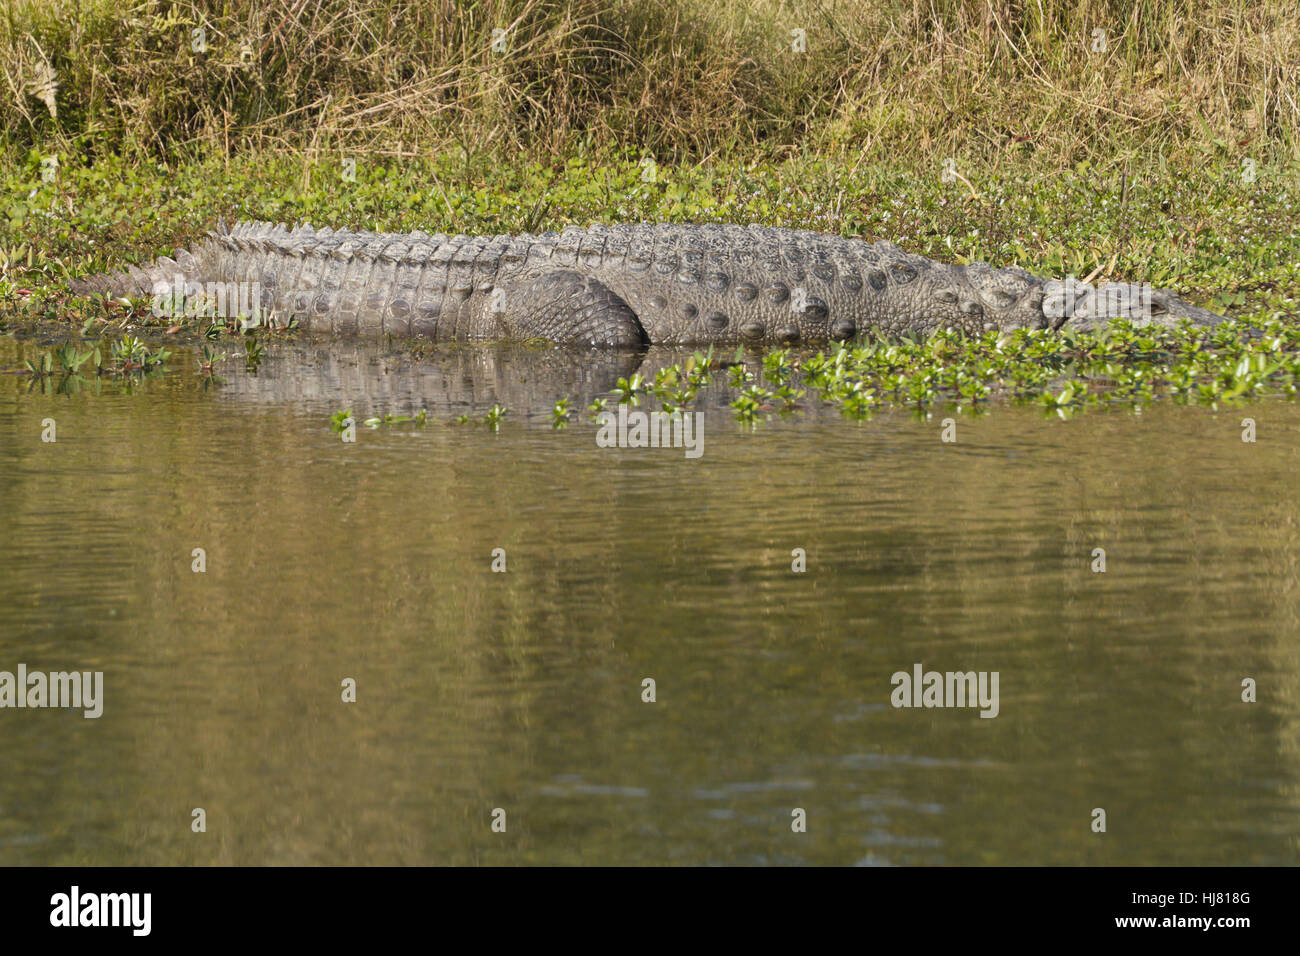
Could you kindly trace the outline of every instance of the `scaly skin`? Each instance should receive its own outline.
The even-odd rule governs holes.
[[[956,267],[908,254],[891,244],[782,228],[724,225],[599,225],[534,236],[462,236],[372,233],[243,222],[190,248],[126,272],[94,276],[71,283],[74,293],[155,297],[163,288],[184,290],[191,298],[206,283],[242,283],[259,291],[261,310],[273,321],[341,334],[381,335],[467,341],[542,338],[565,344],[622,347],[650,344],[809,343],[852,338],[860,334],[928,333],[944,326],[972,332],[994,329],[1093,327],[1116,313],[1114,295],[1087,302],[1064,298],[1057,287],[1018,268],[995,269],[983,262]],[[1211,326],[1223,317],[1184,302],[1175,293],[1115,285],[1101,290],[1125,293],[1140,310],[1127,313],[1139,324],[1171,324],[1183,318]]]

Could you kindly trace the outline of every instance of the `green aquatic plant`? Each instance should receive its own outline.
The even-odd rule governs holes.
[[[422,409],[414,415],[399,415],[385,414],[381,416],[373,416],[364,420],[363,424],[373,429],[388,425],[407,424],[414,424],[418,426],[424,426],[427,421],[427,411]]]
[[[646,389],[644,378],[639,374],[634,374],[630,378],[620,377],[616,382],[612,392],[618,396],[617,404],[625,404],[638,405],[640,396]]]
[[[163,347],[153,351],[138,338],[129,335],[108,345],[109,362],[105,362],[103,348],[97,344],[85,350],[69,342],[50,350],[44,350],[32,358],[24,358],[24,368],[40,385],[42,390],[49,391],[54,378],[58,379],[52,390],[61,394],[70,394],[78,391],[92,380],[84,376],[93,371],[93,378],[117,378],[129,387],[132,379],[143,377],[158,377],[171,356],[171,351]]]
[[[806,394],[806,390],[801,388],[796,388],[787,383],[782,383],[778,388],[774,389],[771,393],[775,399],[781,402],[784,409],[788,411],[796,407],[800,398]]]
[[[70,343],[65,343],[52,351],[43,351],[36,358],[23,360],[27,371],[35,376],[51,376],[55,374],[79,374],[84,366],[91,365],[98,374],[150,373],[160,371],[171,356],[170,350],[162,348],[152,352],[140,339],[129,335],[109,344],[110,364],[105,364],[101,347],[97,345],[84,351]]]
[[[753,376],[742,362],[737,362],[728,368],[728,383],[731,388],[736,389],[741,389],[747,386],[747,384],[753,381]]]
[[[144,357],[148,354],[148,350],[144,343],[137,337],[127,335],[110,346],[110,351],[114,360],[126,364],[142,364]]]
[[[776,386],[786,385],[794,371],[795,366],[790,357],[789,349],[774,349],[763,356],[762,364],[764,377],[767,381]]]
[[[712,372],[717,365],[717,361],[714,356],[714,348],[711,344],[706,352],[695,351],[686,363],[686,375],[691,384],[697,388],[707,386],[711,380]]]
[[[572,400],[566,397],[561,399],[556,402],[552,409],[552,427],[557,430],[565,428],[569,424],[572,414]]]
[[[348,425],[356,423],[351,409],[337,411],[331,416],[330,423],[331,430],[337,433],[341,433]]]
[[[245,355],[245,368],[252,373],[257,372],[265,356],[265,346],[256,338],[251,336],[244,339]]]
[[[47,376],[53,373],[54,361],[53,357],[49,352],[43,353],[34,360],[30,359],[25,360],[26,367],[34,375]]]
[[[1232,323],[1229,335],[1183,324],[1173,328],[1140,327],[1118,319],[1102,330],[1050,332],[1046,330],[991,331],[977,336],[945,331],[925,339],[908,337],[839,343],[832,349],[801,355],[777,348],[760,357],[763,378],[771,387],[758,385],[741,357],[727,368],[726,390],[738,420],[752,424],[767,410],[789,413],[809,399],[839,409],[846,418],[862,421],[876,408],[895,404],[921,411],[949,402],[970,413],[981,413],[992,401],[1031,402],[1063,418],[1089,408],[1120,404],[1140,406],[1162,399],[1209,404],[1242,401],[1272,394],[1295,395],[1300,377],[1300,321],[1275,315],[1254,324]],[[647,390],[670,412],[685,409],[710,382],[711,361],[697,354],[686,362],[660,367]],[[604,411],[604,399],[597,399],[589,410]],[[627,395],[631,377],[615,390]]]
[[[1055,411],[1060,418],[1067,418],[1085,404],[1089,397],[1088,386],[1086,382],[1071,380],[1065,384],[1059,393],[1045,392],[1038,396],[1038,402],[1045,410]]]
[[[212,376],[215,364],[225,358],[225,353],[216,353],[209,345],[205,344],[202,347],[202,359],[199,366],[200,373],[206,376]]]
[[[743,423],[753,425],[756,421],[759,412],[769,409],[772,396],[770,392],[759,386],[752,385],[745,388],[737,398],[730,403],[731,407],[735,410],[737,420]]]
[[[58,372],[66,374],[78,372],[83,364],[92,361],[97,370],[102,366],[100,349],[95,348],[82,352],[69,343],[65,343],[52,352],[44,351],[35,359],[25,359],[25,365],[30,374],[41,376],[48,376]]]

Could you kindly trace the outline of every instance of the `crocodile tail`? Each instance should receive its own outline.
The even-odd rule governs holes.
[[[140,266],[129,265],[126,269],[94,274],[70,280],[68,284],[69,291],[76,296],[137,297],[149,297],[178,288],[183,289],[187,283],[201,280],[206,270],[207,261],[217,243],[231,232],[223,221],[219,221],[217,230],[209,231],[210,240],[191,249],[176,249],[171,257],[164,256]]]
[[[152,296],[157,286],[171,287],[175,276],[180,274],[182,287],[187,278],[177,258],[161,257],[159,259],[141,266],[128,266],[126,271],[114,271],[94,274],[69,281],[68,288],[74,295],[83,296],[102,295],[111,298],[128,297],[135,298]]]

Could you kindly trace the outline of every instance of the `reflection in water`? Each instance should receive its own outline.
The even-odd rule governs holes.
[[[404,414],[422,409],[457,412],[500,404],[514,409],[533,408],[548,409],[560,397],[577,394],[589,399],[608,392],[620,377],[630,376],[648,361],[643,353],[606,351],[568,352],[549,347],[533,349],[448,346],[432,358],[418,358],[405,349],[356,340],[314,340],[286,343],[254,375],[229,375],[220,394],[229,401],[292,402],[301,407],[324,403],[332,412],[340,401],[371,411]],[[656,356],[670,353],[655,349]]]
[[[188,355],[172,374],[126,393],[41,396],[16,375],[0,377],[0,666],[105,671],[104,717],[93,721],[65,711],[0,710],[0,863],[1291,863],[1297,853],[1300,678],[1296,405],[1267,401],[1240,412],[1166,406],[1058,420],[1004,406],[981,418],[958,417],[958,442],[940,443],[938,422],[890,412],[858,425],[816,410],[745,433],[735,426],[720,394],[705,395],[706,452],[600,449],[584,413],[560,433],[545,425],[551,403],[568,394],[583,404],[640,365],[641,357],[460,349],[417,360],[382,347],[275,347],[256,377],[227,362],[225,386],[204,390]],[[890,675],[920,662],[928,669],[999,671],[1000,714],[890,707]],[[442,424],[364,430],[347,446],[327,426],[333,410],[400,413],[426,406],[438,421],[500,403],[512,409],[500,432]],[[0,338],[0,368],[19,364],[17,343]],[[1244,413],[1259,421],[1258,444],[1238,440]],[[1259,703],[1240,702],[1242,678],[1258,681]],[[1094,807],[1107,809],[1108,833],[1090,832]],[[208,833],[190,832],[193,808],[207,810]],[[358,702],[341,703],[340,681],[356,679]],[[40,442],[42,419],[56,419],[58,442]],[[808,832],[791,833],[792,809],[807,810]],[[808,572],[792,573],[792,549],[806,549]],[[496,807],[507,810],[507,833],[489,829]],[[1096,547],[1106,549],[1107,572],[1088,569]],[[207,572],[191,571],[193,548],[206,550]],[[505,549],[507,572],[491,572],[495,548]],[[643,679],[655,680],[656,702],[642,702]]]

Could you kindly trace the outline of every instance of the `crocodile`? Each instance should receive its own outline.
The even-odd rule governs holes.
[[[892,243],[760,225],[617,224],[568,227],[557,233],[479,236],[354,231],[242,221],[228,229],[222,224],[199,243],[143,265],[72,281],[69,290],[78,295],[154,297],[155,308],[215,310],[225,288],[269,322],[344,335],[390,335],[445,341],[545,339],[561,344],[616,347],[739,343],[796,345],[869,335],[928,334],[944,327],[977,334],[990,330],[1091,328],[1122,315],[1141,325],[1215,325],[1224,317],[1186,302],[1177,293],[1134,283],[1110,283],[1095,289],[1085,283],[1042,279],[1019,267],[996,268],[984,262],[950,265],[905,252]]]

